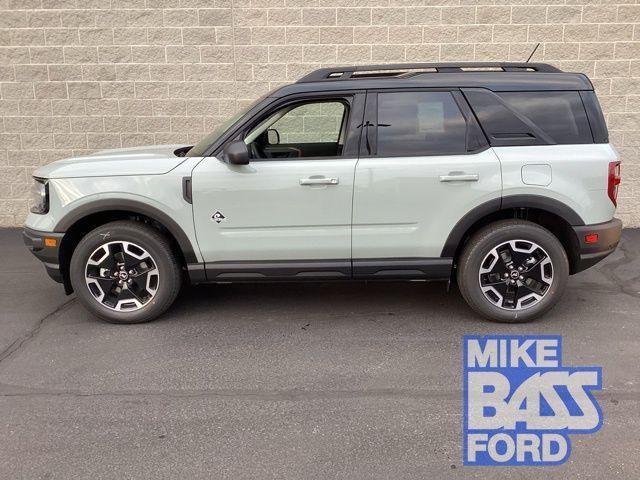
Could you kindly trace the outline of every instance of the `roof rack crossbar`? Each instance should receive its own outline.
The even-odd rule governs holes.
[[[412,70],[422,70],[429,69],[438,73],[461,73],[468,69],[474,70],[489,69],[498,69],[505,72],[521,72],[562,73],[559,69],[551,65],[543,63],[505,62],[459,62],[457,63],[418,63],[375,65],[365,65],[322,68],[311,72],[297,81],[297,83],[303,83],[334,80],[345,80],[353,78],[356,72],[376,72],[397,70],[399,74],[405,74]],[[387,74],[383,75],[387,77],[391,75]],[[376,75],[368,75],[369,78]]]

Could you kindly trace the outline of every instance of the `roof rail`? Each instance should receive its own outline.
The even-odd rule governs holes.
[[[476,72],[480,71],[501,72],[526,72],[561,73],[562,71],[551,65],[542,63],[494,62],[457,62],[455,63],[418,63],[350,66],[323,68],[311,72],[300,79],[295,83],[303,83],[336,80],[343,80],[360,78],[391,77],[403,77],[425,73],[462,73],[468,71]]]

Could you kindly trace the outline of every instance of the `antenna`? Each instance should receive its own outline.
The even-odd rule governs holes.
[[[534,48],[530,55],[526,61],[526,63],[530,63],[529,62],[537,50],[540,45],[540,42],[538,42]]]

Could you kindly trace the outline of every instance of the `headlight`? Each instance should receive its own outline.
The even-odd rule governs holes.
[[[32,202],[31,212],[37,214],[46,214],[49,209],[49,200],[48,181],[34,177],[34,182],[31,189],[31,204]]]

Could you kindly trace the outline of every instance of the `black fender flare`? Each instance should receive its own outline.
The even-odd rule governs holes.
[[[165,227],[177,242],[187,263],[196,263],[198,262],[193,245],[184,231],[170,216],[158,209],[147,204],[138,201],[126,199],[98,199],[78,207],[67,213],[59,220],[54,229],[54,232],[64,233],[68,230],[77,222],[90,215],[102,212],[116,211],[117,212],[130,212],[146,216],[156,221]]]
[[[576,226],[581,226],[585,225],[583,219],[570,207],[560,201],[544,196],[523,194],[525,195],[514,195],[493,199],[481,204],[468,212],[459,220],[451,231],[443,247],[441,254],[442,257],[454,257],[460,244],[468,230],[477,222],[487,215],[503,210],[514,208],[533,208],[554,214],[565,220],[569,225]]]

